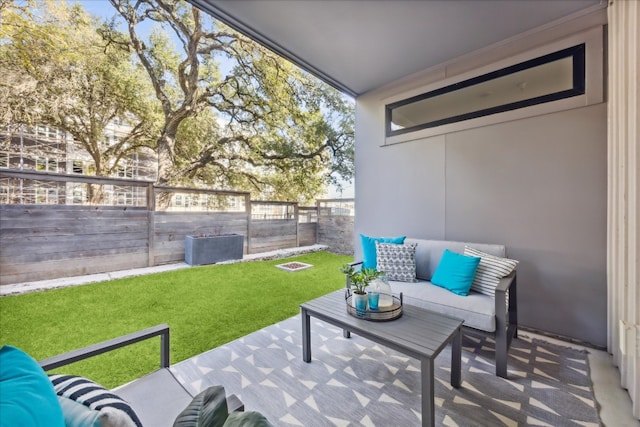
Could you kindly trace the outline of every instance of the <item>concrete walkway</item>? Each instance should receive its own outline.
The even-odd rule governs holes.
[[[51,289],[81,285],[129,277],[175,270],[193,267],[183,262],[179,263],[125,270],[87,275],[83,276],[69,277],[38,281],[6,285],[0,286],[0,296],[14,295]],[[326,250],[327,246],[318,244],[309,246],[283,249],[261,253],[244,255],[243,260],[235,260],[222,262],[218,264],[227,264],[259,260],[279,259],[309,253]]]

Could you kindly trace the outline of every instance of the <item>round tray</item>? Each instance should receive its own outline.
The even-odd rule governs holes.
[[[357,318],[370,321],[389,321],[394,320],[402,316],[402,292],[399,297],[392,295],[393,301],[391,306],[376,310],[371,310],[368,306],[365,312],[358,311],[355,307],[352,306],[352,295],[349,289],[345,292],[345,297],[347,312],[351,315]]]

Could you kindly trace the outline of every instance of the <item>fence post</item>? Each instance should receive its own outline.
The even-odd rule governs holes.
[[[154,237],[155,233],[155,189],[153,183],[149,183],[147,186],[147,209],[148,225],[147,229],[148,237],[147,235],[148,249],[148,266],[150,267],[154,266],[155,260],[154,250],[155,246],[155,241]]]
[[[300,229],[299,216],[299,204],[297,201],[294,205],[294,218],[296,222],[296,247],[300,247],[300,234],[299,227]]]
[[[321,201],[318,199],[316,199],[316,244],[320,244],[320,207]]]
[[[245,208],[247,216],[247,234],[246,238],[247,246],[247,254],[252,253],[251,241],[252,225],[252,203],[250,194],[245,194]]]

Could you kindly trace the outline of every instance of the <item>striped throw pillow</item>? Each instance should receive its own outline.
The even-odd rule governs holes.
[[[465,245],[464,254],[481,258],[471,288],[474,291],[491,296],[495,296],[495,289],[498,285],[500,279],[507,276],[516,268],[518,261],[511,259],[503,258],[488,254]]]
[[[81,404],[93,412],[98,412],[97,418],[102,427],[112,426],[115,427],[142,427],[142,424],[132,408],[127,402],[95,382],[79,376],[67,375],[50,374],[49,379],[53,385],[56,393],[61,398],[66,398]],[[88,419],[88,414],[80,412],[75,412],[74,416],[81,417],[85,420]],[[72,425],[76,425],[76,420],[71,420],[67,419],[67,414],[64,414],[67,426]]]

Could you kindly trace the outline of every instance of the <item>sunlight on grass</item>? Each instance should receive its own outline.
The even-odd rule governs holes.
[[[320,252],[286,259],[312,264],[313,268],[291,273],[275,268],[282,260],[206,266],[22,295],[0,298],[0,343],[19,347],[38,360],[166,322],[171,327],[171,362],[175,363],[211,349],[299,313],[299,304],[345,286],[344,277],[339,270],[344,263],[352,261],[352,257]],[[137,344],[52,371],[86,376],[110,388],[123,384],[158,368],[160,338]]]

